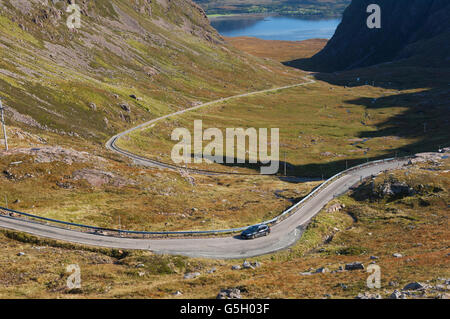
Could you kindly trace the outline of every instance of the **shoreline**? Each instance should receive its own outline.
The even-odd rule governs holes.
[[[240,13],[232,14],[234,13],[226,14],[217,14],[207,15],[208,19],[211,21],[225,20],[238,19],[260,19],[270,17],[283,17],[296,18],[306,20],[329,20],[343,17],[340,15],[329,16],[311,15],[286,14],[284,14],[274,12],[268,13]]]

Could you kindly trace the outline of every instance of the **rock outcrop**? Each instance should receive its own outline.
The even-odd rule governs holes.
[[[342,22],[337,29],[334,35],[325,48],[311,59],[317,65],[325,71],[336,71],[368,66],[403,59],[415,58],[414,63],[430,66],[442,67],[443,64],[450,65],[450,8],[450,2],[446,0],[375,0],[353,0],[344,13]],[[368,29],[367,22],[369,15],[366,8],[371,4],[378,4],[381,9],[381,28]]]

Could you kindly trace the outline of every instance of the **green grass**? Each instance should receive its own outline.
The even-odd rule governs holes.
[[[400,116],[408,109],[403,104],[397,104],[370,109],[362,103],[354,102],[362,98],[370,100],[384,96],[396,97],[391,90],[367,86],[350,89],[319,82],[311,85],[229,101],[213,105],[159,122],[153,127],[134,132],[128,137],[118,141],[119,146],[161,161],[171,163],[170,152],[176,142],[169,139],[174,128],[181,127],[187,128],[193,133],[193,120],[202,120],[204,129],[216,126],[224,132],[226,128],[252,127],[259,128],[280,128],[281,161],[286,156],[289,175],[310,176],[330,176],[346,168],[373,158],[390,156],[393,149],[398,149],[420,139],[418,138],[401,137],[401,130],[366,140],[362,136],[376,134],[381,124],[394,117]],[[222,171],[231,169],[220,165],[192,164],[190,166]],[[240,171],[255,172],[247,169]],[[239,167],[232,170],[239,171]]]

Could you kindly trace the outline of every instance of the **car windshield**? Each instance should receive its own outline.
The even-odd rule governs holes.
[[[257,231],[259,228],[259,226],[252,226],[248,228],[247,231],[252,232]]]

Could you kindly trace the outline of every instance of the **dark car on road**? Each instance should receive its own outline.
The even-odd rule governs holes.
[[[266,225],[257,225],[255,226],[251,226],[241,233],[241,238],[244,239],[253,239],[255,238],[269,235],[271,231],[270,227]]]

